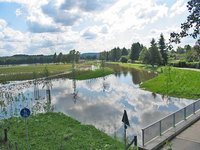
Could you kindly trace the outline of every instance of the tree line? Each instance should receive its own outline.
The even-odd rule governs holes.
[[[25,64],[46,63],[61,63],[59,62],[65,63],[69,63],[74,62],[72,61],[78,62],[80,58],[80,52],[75,50],[71,50],[68,54],[59,53],[57,56],[56,52],[54,55],[15,55],[8,57],[0,57],[0,65],[19,64]]]
[[[152,66],[157,65],[166,65],[168,62],[168,51],[163,34],[161,34],[159,39],[157,43],[154,38],[151,41],[151,46],[148,48],[142,44],[138,42],[132,44],[130,49],[126,49],[125,47],[121,49],[119,47],[111,49],[110,51],[104,51],[100,53],[100,58],[101,60],[112,61],[120,61],[125,63],[128,62],[132,62],[140,61],[143,63],[147,64],[151,64]]]

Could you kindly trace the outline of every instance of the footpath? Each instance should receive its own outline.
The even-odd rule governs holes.
[[[170,143],[171,143],[171,146],[172,150],[200,150],[200,120],[198,120],[198,121],[189,127],[184,131],[178,135],[173,139],[172,140]],[[168,150],[169,146],[165,147],[160,150]]]

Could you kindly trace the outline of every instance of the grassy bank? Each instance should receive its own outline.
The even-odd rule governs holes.
[[[114,62],[110,62],[107,64],[115,64],[120,66],[123,67],[127,68],[131,68],[139,70],[154,71],[159,71],[159,68],[157,67],[152,68],[152,66],[150,65],[140,64],[132,63],[128,63]]]
[[[83,80],[95,78],[101,77],[112,74],[113,73],[114,73],[112,69],[108,68],[104,68],[104,69],[88,70],[83,71],[85,70],[77,71],[76,70],[75,77],[78,81],[79,80]],[[67,75],[69,78],[73,78],[73,74],[69,74]]]
[[[165,67],[164,69],[163,67],[163,73],[160,74],[156,77],[141,84],[141,88],[143,88],[146,90],[152,91],[153,92],[175,97],[192,99],[196,99],[200,98],[200,72],[188,70],[181,70],[181,69]]]
[[[29,141],[30,149],[37,150],[81,150],[94,150],[98,149],[107,150],[123,150],[123,143],[120,142],[113,139],[104,133],[89,125],[82,125],[77,121],[60,113],[47,113],[45,114],[39,114],[35,116],[31,116],[28,120]],[[25,126],[23,118],[14,118],[5,120],[3,125],[1,121],[1,125],[8,128],[8,136],[9,138],[7,144],[1,144],[1,148],[2,146],[6,150],[10,148],[5,148],[9,145],[8,143],[11,143],[11,149],[15,149],[15,143],[17,143],[19,150],[24,150],[27,148],[26,141]]]

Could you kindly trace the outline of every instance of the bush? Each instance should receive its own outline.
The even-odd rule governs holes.
[[[200,63],[198,62],[188,62],[184,61],[180,61],[175,63],[172,63],[168,64],[174,67],[188,68],[200,68]]]
[[[129,62],[128,61],[127,57],[126,56],[122,56],[120,59],[120,62],[125,63]]]

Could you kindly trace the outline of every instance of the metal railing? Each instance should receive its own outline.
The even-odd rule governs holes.
[[[198,111],[200,110],[200,100],[197,100],[191,104],[173,113],[155,122],[142,129],[142,146],[143,146],[148,142],[160,136],[167,131],[172,128],[178,126],[178,124],[185,120],[189,117],[193,115]]]

